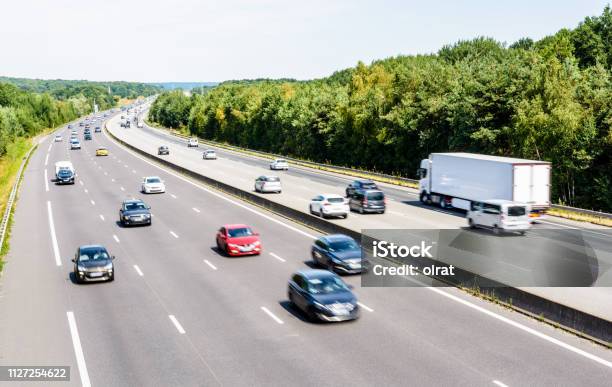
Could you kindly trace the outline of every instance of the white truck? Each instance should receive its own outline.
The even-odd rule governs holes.
[[[60,161],[55,163],[55,178],[56,176],[55,182],[58,184],[75,184],[76,172],[71,162],[69,161]]]
[[[472,203],[490,200],[504,200],[528,204],[532,213],[534,218],[550,207],[551,162],[466,153],[431,153],[428,159],[422,160],[418,171],[420,200],[427,204],[438,204],[444,208],[456,208],[470,211]]]

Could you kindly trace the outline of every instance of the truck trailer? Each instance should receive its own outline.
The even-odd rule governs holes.
[[[551,162],[466,153],[431,153],[428,159],[422,160],[418,171],[420,200],[427,204],[437,204],[444,208],[456,208],[466,210],[470,210],[472,203],[490,200],[505,200],[528,204],[533,215],[536,216],[550,207]]]

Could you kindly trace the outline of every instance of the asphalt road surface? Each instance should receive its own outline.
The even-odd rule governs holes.
[[[287,281],[293,271],[310,267],[309,248],[317,233],[211,190],[153,165],[109,140],[104,134],[96,133],[93,141],[83,141],[83,149],[70,152],[68,142],[52,143],[48,137],[34,154],[26,170],[16,211],[9,252],[0,285],[0,365],[70,365],[72,385],[121,386],[272,385],[418,385],[515,386],[608,385],[612,377],[612,354],[607,350],[452,288],[359,288],[359,276],[344,277],[354,287],[362,307],[362,317],[354,322],[335,324],[312,324],[288,304],[286,296]],[[76,285],[71,277],[72,265],[70,260],[79,244],[102,243],[117,257],[115,282]],[[213,236],[221,223],[247,223],[261,234],[264,253],[258,257],[228,258],[217,253]],[[153,226],[126,229],[117,225],[120,202],[129,197],[141,198],[152,206]],[[51,180],[55,161],[71,159],[79,175],[74,186],[56,186]],[[147,175],[158,175],[166,181],[167,193],[145,196],[139,192],[140,179]],[[102,144],[110,149],[109,157],[95,157],[95,148]]]

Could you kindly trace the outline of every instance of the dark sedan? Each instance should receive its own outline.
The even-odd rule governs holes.
[[[169,155],[169,150],[168,146],[160,146],[158,149],[158,155]]]
[[[150,206],[146,205],[142,200],[136,199],[130,199],[124,201],[119,211],[119,215],[120,221],[123,226],[134,225],[151,225],[152,222],[150,210]]]
[[[93,281],[113,281],[115,274],[114,265],[113,261],[115,257],[109,254],[105,247],[98,245],[86,245],[78,248],[72,262],[74,262],[74,273],[76,282],[81,283]]]
[[[296,307],[306,314],[309,318],[324,321],[338,321],[353,320],[359,317],[359,307],[355,296],[348,285],[336,274],[325,270],[305,270],[295,273],[291,278],[288,285],[288,298]]]
[[[367,179],[359,179],[354,181],[348,185],[345,191],[345,196],[350,197],[355,191],[360,190],[374,190],[379,189],[374,181]]]
[[[318,238],[313,245],[311,249],[311,254],[313,261],[331,271],[336,271],[351,274],[359,273],[363,271],[362,260],[362,254],[360,246],[356,243],[354,239],[348,236],[341,234],[335,234]]]

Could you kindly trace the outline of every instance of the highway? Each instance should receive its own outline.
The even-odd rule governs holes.
[[[201,154],[209,146],[202,144],[197,148],[188,148],[185,140],[151,127],[125,129],[120,127],[120,114],[108,121],[107,129],[120,139],[149,153],[156,155],[158,147],[163,144],[169,147],[170,155],[162,157],[174,163],[246,191],[252,191],[256,176],[267,174],[279,175],[284,188],[282,194],[257,194],[300,211],[307,213],[310,199],[319,193],[330,193],[343,194],[347,184],[352,181],[352,177],[301,167],[292,167],[287,171],[270,171],[268,160],[218,148],[214,148],[218,155],[218,160],[203,160]],[[467,226],[463,213],[420,204],[417,191],[384,183],[380,186],[389,196],[388,208],[386,214],[360,214],[352,212],[347,219],[328,219],[360,233],[362,229],[457,229]],[[524,288],[530,292],[559,303],[568,305],[590,314],[612,320],[611,287],[544,287]],[[551,229],[564,230],[574,228],[581,230],[584,240],[595,249],[603,267],[610,267],[612,263],[612,233],[609,228],[551,217],[535,225],[534,232],[548,233]],[[517,262],[513,260],[507,268],[516,271],[515,275],[524,275],[524,270],[532,270],[529,266],[515,268]],[[486,274],[494,279],[503,280],[503,275]],[[466,264],[461,267],[483,275]]]
[[[2,365],[70,365],[72,385],[121,386],[272,385],[467,385],[471,386],[568,385],[607,386],[612,375],[612,354],[608,350],[452,288],[359,288],[359,276],[343,277],[354,288],[362,307],[362,317],[354,322],[335,324],[310,323],[289,305],[286,298],[287,281],[293,272],[310,266],[309,248],[318,233],[238,201],[156,166],[116,144],[104,134],[96,133],[93,141],[83,141],[83,150],[68,151],[68,141],[54,143],[47,137],[33,155],[26,170],[14,218],[10,249],[0,283],[0,357]],[[102,243],[117,257],[115,282],[75,285],[70,260],[79,244]],[[215,251],[214,233],[222,223],[247,223],[261,234],[264,252],[258,257],[228,258]],[[118,209],[123,198],[140,197],[152,206],[153,226],[126,229],[118,225]],[[75,165],[78,176],[75,186],[57,186],[51,182],[54,162],[69,159]],[[139,192],[140,179],[147,175],[158,175],[166,181],[167,193],[145,196]],[[95,157],[96,146],[108,146],[109,157]]]

